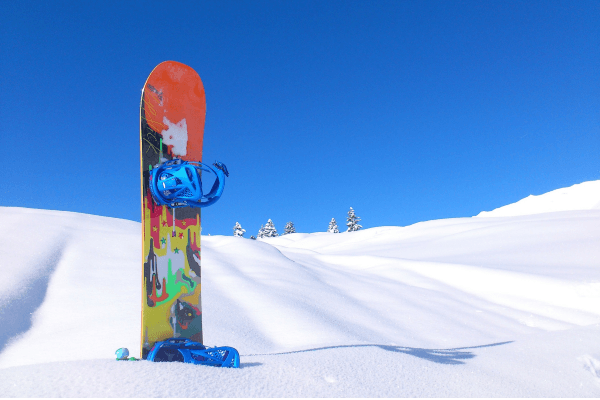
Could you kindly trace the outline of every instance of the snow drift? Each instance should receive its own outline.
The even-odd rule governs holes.
[[[599,397],[600,393],[600,214],[600,191],[578,189],[599,185],[595,181],[564,189],[571,200],[546,213],[525,213],[544,209],[531,201],[546,202],[554,192],[506,207],[512,215],[427,221],[406,227],[378,227],[350,233],[299,233],[263,240],[218,236],[202,237],[202,292],[205,344],[234,346],[241,352],[241,369],[235,370],[188,365],[114,361],[114,350],[127,346],[134,355],[140,350],[140,223],[73,213],[0,207],[3,228],[0,237],[0,392],[3,396],[154,397],[245,396],[284,397],[531,396]]]
[[[542,213],[562,211],[581,210],[596,210],[600,209],[600,180],[585,182],[566,188],[562,188],[537,196],[531,195],[515,203],[504,206],[488,212],[482,212],[476,216],[491,217],[512,216],[536,214]]]

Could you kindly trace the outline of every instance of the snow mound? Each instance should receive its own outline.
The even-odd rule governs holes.
[[[558,189],[538,196],[531,195],[515,203],[498,208],[488,212],[484,211],[478,214],[477,217],[499,217],[527,215],[562,211],[579,210],[596,210],[600,209],[600,180],[596,180],[574,185],[570,187]]]
[[[66,361],[98,356],[106,345],[124,347],[119,345],[121,335],[138,336],[141,324],[139,319],[141,291],[139,262],[141,250],[140,223],[79,213],[0,207],[0,254],[2,277],[0,281],[0,365],[29,364],[59,360]],[[135,305],[131,303],[132,297],[138,297]]]
[[[141,281],[141,230],[140,223],[75,213],[0,207],[0,394],[10,397],[459,397],[557,397],[600,397],[598,336],[600,332],[600,209],[493,218],[462,218],[423,222],[407,227],[382,227],[342,233],[298,233],[258,240],[219,236],[202,237],[202,301],[205,344],[230,345],[241,351],[241,369],[233,370],[174,363],[115,362],[114,350],[127,346],[133,356],[139,356]]]

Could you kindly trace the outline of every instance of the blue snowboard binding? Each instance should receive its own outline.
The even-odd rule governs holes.
[[[154,167],[150,172],[150,180],[149,184],[152,196],[157,205],[166,205],[172,208],[187,207],[206,207],[212,205],[221,197],[225,183],[225,177],[229,175],[226,167],[223,163],[215,162],[214,167],[198,162],[186,161],[177,158],[167,161]],[[203,171],[214,174],[216,178],[214,183],[208,194],[203,195],[201,175]]]
[[[147,360],[154,362],[180,362],[221,367],[239,368],[240,362],[240,357],[238,351],[231,347],[218,347],[208,348],[201,344],[186,338],[171,338],[164,341],[156,342],[148,354]]]

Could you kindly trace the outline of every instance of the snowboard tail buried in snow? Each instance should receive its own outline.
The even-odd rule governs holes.
[[[203,84],[197,73],[190,67],[177,62],[167,61],[158,65],[149,76],[143,88],[140,111],[142,227],[143,248],[142,261],[142,309],[141,356],[145,358],[155,342],[174,337],[188,338],[199,343],[203,343],[201,296],[201,252],[200,245],[201,219],[200,208],[185,207],[173,208],[166,204],[160,205],[153,200],[150,185],[151,170],[160,164],[173,159],[201,162],[206,105]]]

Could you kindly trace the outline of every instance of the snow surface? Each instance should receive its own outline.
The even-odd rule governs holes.
[[[515,203],[504,206],[488,212],[482,212],[476,216],[495,217],[525,215],[552,212],[574,210],[596,210],[600,209],[600,180],[577,184],[567,188],[563,188],[552,191],[539,196],[531,195]]]
[[[175,363],[115,362],[114,350],[125,346],[138,357],[140,334],[141,226],[136,222],[74,213],[0,207],[0,332],[0,397],[510,397],[600,397],[600,209],[590,206],[582,210],[580,204],[599,204],[600,193],[579,189],[599,185],[590,181],[563,190],[573,203],[563,202],[556,212],[523,215],[525,210],[543,209],[523,201],[512,205],[513,216],[462,218],[423,222],[407,227],[377,227],[356,232],[295,234],[257,240],[220,236],[202,236],[204,342],[209,345],[231,345],[241,351],[241,369],[224,369]],[[557,191],[533,198],[543,203]]]

